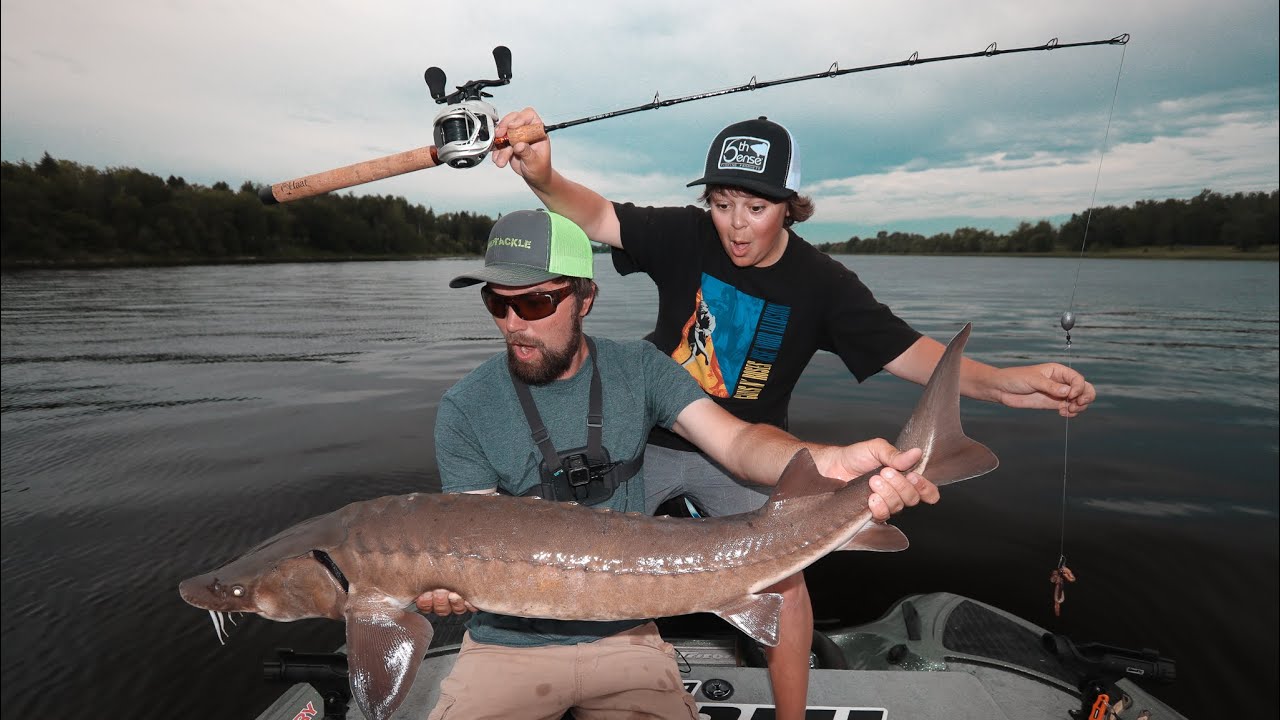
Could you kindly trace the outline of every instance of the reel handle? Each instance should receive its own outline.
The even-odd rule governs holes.
[[[266,205],[288,202],[435,166],[440,164],[435,145],[423,147],[301,177],[262,187],[259,191],[259,199]],[[513,142],[539,142],[547,137],[545,127],[540,124],[512,128],[507,136],[497,139],[493,145],[494,149],[506,147]]]

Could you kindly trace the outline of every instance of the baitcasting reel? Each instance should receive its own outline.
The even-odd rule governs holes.
[[[492,50],[498,72],[499,80],[473,80],[457,87],[456,91],[447,95],[444,90],[446,79],[443,69],[432,66],[425,71],[425,79],[434,100],[440,104],[448,104],[435,116],[433,131],[436,150],[440,161],[456,168],[474,167],[482,161],[493,144],[493,133],[498,121],[498,116],[493,106],[480,98],[493,97],[482,89],[508,84],[511,79],[511,52],[506,46],[498,46]]]

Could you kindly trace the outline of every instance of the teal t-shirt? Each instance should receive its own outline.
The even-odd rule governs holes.
[[[486,361],[445,393],[439,405],[435,429],[436,455],[444,492],[465,492],[498,488],[517,496],[539,483],[541,455],[534,442],[511,381],[505,351]],[[598,337],[595,342],[602,385],[604,423],[602,441],[612,461],[628,461],[643,452],[650,429],[656,425],[670,429],[681,411],[705,395],[691,376],[647,341],[616,342]],[[532,646],[590,642],[638,625],[641,621],[595,622],[520,618],[481,611],[467,625],[474,641],[509,646]],[[588,359],[573,377],[529,389],[557,451],[581,448],[587,444],[587,417],[592,364]],[[612,497],[596,506],[621,511],[645,512],[643,468],[619,487]]]

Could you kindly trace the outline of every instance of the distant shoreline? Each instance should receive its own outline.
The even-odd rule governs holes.
[[[1158,259],[1280,261],[1280,245],[1267,245],[1255,250],[1241,251],[1235,248],[1222,246],[1194,246],[1170,248],[1166,246],[1155,246],[1086,251],[1082,256],[1091,259]],[[954,257],[1057,258],[1080,258],[1081,252],[1032,252],[1010,253],[980,253],[830,253],[845,256],[898,256],[907,255],[923,257],[937,256]]]
[[[475,258],[479,255],[339,255],[279,257],[173,258],[169,259],[140,257],[106,258],[80,258],[44,261],[5,261],[0,267],[2,271],[168,267],[213,265],[409,261]],[[1280,245],[1269,245],[1252,251],[1241,251],[1234,248],[1218,246],[1202,246],[1170,248],[1165,246],[1086,251],[1082,257],[1093,259],[1158,259],[1280,261]],[[879,253],[834,253],[842,256],[893,257],[905,256],[924,257],[1076,258],[1080,258],[1080,253],[1050,252],[1046,253]]]
[[[244,256],[217,258],[155,258],[135,257],[113,258],[79,258],[63,260],[31,261],[6,261],[0,264],[0,272],[35,270],[91,269],[243,265],[306,263],[416,261],[473,258],[478,256],[445,254],[441,255],[391,255],[379,256],[361,255],[339,256],[305,256],[271,257]]]

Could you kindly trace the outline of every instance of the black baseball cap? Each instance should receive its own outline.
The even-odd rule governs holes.
[[[688,184],[687,188],[697,185],[723,185],[741,188],[764,198],[776,201],[787,200],[798,192],[801,174],[799,155],[794,138],[786,128],[762,116],[756,119],[739,122],[728,126],[718,134],[709,149],[703,177]]]

